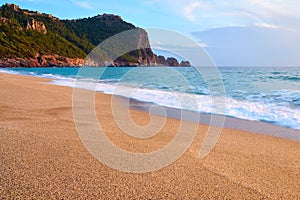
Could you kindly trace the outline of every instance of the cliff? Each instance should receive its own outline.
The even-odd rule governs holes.
[[[47,34],[47,30],[45,24],[42,22],[34,21],[36,20],[32,18],[28,20],[27,23],[26,29],[31,30],[35,30],[43,34]]]
[[[114,35],[127,30],[136,29],[134,25],[124,21],[120,16],[109,14],[98,15],[94,17],[72,20],[61,20],[49,14],[40,13],[36,11],[31,11],[19,8],[16,4],[5,4],[0,9],[0,67],[40,67],[63,66],[82,66],[87,64],[97,66],[108,65],[104,62],[84,63],[84,60],[91,51],[104,40]],[[175,58],[162,59],[163,56],[158,56],[153,53],[149,43],[148,35],[142,28],[140,33],[136,39],[137,47],[142,46],[149,46],[149,48],[144,48],[133,51],[123,55],[113,61],[110,61],[110,66],[148,66],[150,65],[189,66],[189,62],[183,62],[179,64]]]
[[[35,58],[1,58],[0,61],[0,67],[4,68],[15,67],[66,67],[83,66],[84,64],[84,59],[82,58],[69,58],[57,55],[42,55]]]

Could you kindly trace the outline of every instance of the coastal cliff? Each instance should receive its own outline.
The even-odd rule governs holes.
[[[94,17],[72,20],[61,20],[51,15],[23,9],[14,4],[5,4],[0,9],[0,67],[44,67],[81,66],[173,66],[191,66],[187,60],[180,63],[174,58],[166,58],[154,54],[150,46],[148,36],[146,30],[140,29],[138,37],[136,38],[137,50],[125,54],[112,61],[94,62],[87,62],[85,59],[92,50],[103,41],[112,36],[127,30],[136,29],[134,25],[124,21],[120,16],[109,14],[98,15]],[[138,48],[140,47],[149,47],[147,48]]]
[[[70,58],[57,55],[42,55],[35,58],[1,58],[0,61],[0,67],[4,68],[15,67],[68,67],[79,66],[83,66],[85,62],[83,58]]]

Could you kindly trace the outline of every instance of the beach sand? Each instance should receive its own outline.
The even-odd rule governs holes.
[[[101,199],[237,199],[300,199],[300,143],[296,141],[265,135],[224,128],[217,144],[207,157],[200,159],[198,153],[208,126],[200,125],[195,139],[190,148],[174,163],[160,170],[147,173],[136,174],[121,172],[108,167],[97,160],[87,151],[78,136],[73,118],[72,107],[72,88],[48,84],[49,80],[40,78],[0,73],[0,199]],[[172,140],[180,124],[179,120],[168,118],[164,127],[156,136],[149,139],[136,139],[125,134],[117,126],[111,113],[111,95],[96,93],[96,112],[102,128],[109,139],[118,146],[126,150],[134,152],[150,152],[159,149]],[[138,125],[145,126],[150,122],[149,114],[141,111],[130,110],[132,118]]]

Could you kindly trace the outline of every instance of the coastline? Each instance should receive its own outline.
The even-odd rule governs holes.
[[[37,57],[25,58],[0,58],[0,68],[41,68],[62,67],[60,68],[67,67],[78,67],[87,66],[96,67],[100,67],[105,65],[105,63],[96,63],[92,61],[89,61],[83,58],[70,58],[54,54],[52,55],[42,55]],[[156,56],[155,58],[159,57],[163,57],[162,62],[144,63],[133,62],[125,61],[118,61],[112,62],[106,67],[159,67],[163,66],[186,67],[191,67],[189,61],[181,61],[180,63],[173,57],[165,59],[163,56]]]
[[[199,112],[183,110],[176,108],[158,105],[159,106],[164,108],[166,112],[166,117],[202,124],[209,125],[213,116],[224,118],[224,128],[228,128],[238,130],[273,136],[297,141],[300,141],[300,130],[295,129],[288,127],[280,126],[266,121],[262,121],[243,119],[238,118],[230,116]],[[116,97],[126,106],[133,110],[137,110],[149,113],[150,106],[156,106],[157,104],[150,102],[146,102],[135,99],[128,99],[128,97],[113,95]],[[42,78],[48,80],[49,84],[53,84],[59,86],[64,86],[58,84],[52,83],[52,77],[34,76],[36,75],[7,72],[5,71],[0,71],[0,73],[10,74],[14,74],[22,76],[37,77]],[[161,113],[155,111],[155,110],[151,112],[157,115],[161,115]],[[71,87],[70,85],[66,87]]]
[[[10,198],[86,198],[100,197],[138,198],[229,198],[234,199],[247,198],[255,199],[268,198],[277,199],[281,198],[290,199],[296,199],[300,197],[300,158],[300,143],[295,141],[264,135],[224,128],[218,144],[205,159],[199,159],[198,153],[208,126],[200,123],[196,137],[192,145],[181,158],[171,165],[160,170],[144,174],[132,174],[120,172],[112,169],[99,162],[90,155],[84,147],[77,134],[72,114],[72,88],[48,84],[49,79],[0,73],[1,95],[0,133],[1,138],[0,153],[1,162],[0,173],[1,179],[0,196]],[[150,152],[168,143],[178,128],[180,121],[169,117],[163,129],[158,135],[146,142],[140,139],[135,139],[123,133],[116,125],[110,113],[111,95],[98,93],[96,95],[96,108],[97,114],[109,138],[117,145],[124,149],[135,152]],[[132,109],[130,112],[134,120],[141,125],[147,125],[149,118],[148,113]],[[261,123],[254,122],[250,127],[255,126],[259,127]]]
[[[252,132],[252,133],[268,135],[276,137],[288,139],[298,141],[300,141],[300,130],[280,126],[270,123],[271,122],[254,121],[243,119],[236,118],[228,116],[222,116],[214,114],[203,113],[199,113],[185,110],[181,111],[180,109],[168,107],[163,106],[166,110],[167,117],[202,124],[209,125],[211,121],[211,117],[214,116],[224,117],[224,128],[226,128],[243,131]],[[129,99],[129,106],[131,109],[140,110],[145,112],[149,112],[150,107],[156,104],[149,102],[143,102],[133,99]],[[159,115],[158,112],[153,111],[153,113]],[[122,99],[127,99],[124,97],[119,97]],[[187,114],[181,115],[181,112],[185,113]],[[190,116],[186,118],[182,117],[183,116]]]

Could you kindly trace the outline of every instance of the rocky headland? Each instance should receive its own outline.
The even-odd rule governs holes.
[[[90,61],[86,59],[91,51],[98,45],[106,39],[114,35],[127,30],[138,29],[133,25],[124,21],[120,16],[109,14],[98,15],[94,17],[72,20],[61,20],[51,15],[33,11],[25,10],[14,4],[5,4],[0,9],[0,67],[4,68],[11,67],[48,67],[93,66],[190,66],[189,61],[183,61],[179,63],[177,59],[172,57],[166,58],[163,56],[154,54],[151,48],[147,33],[144,29],[140,29],[138,36],[134,39],[137,46],[136,50],[125,54],[113,60]]]

